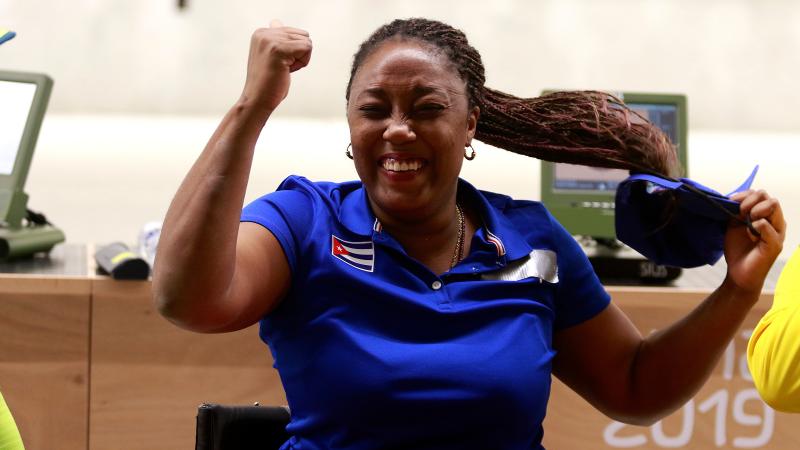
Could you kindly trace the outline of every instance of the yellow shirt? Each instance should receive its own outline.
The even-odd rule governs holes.
[[[766,403],[776,410],[787,412],[800,412],[800,246],[795,251],[782,271],[776,286],[773,305],[757,325],[748,343],[747,355],[749,367],[755,386]]]

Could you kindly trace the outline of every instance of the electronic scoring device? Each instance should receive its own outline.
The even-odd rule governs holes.
[[[20,72],[0,71],[0,146],[0,260],[8,260],[48,251],[56,244],[64,241],[65,237],[62,231],[48,223],[44,216],[27,209],[28,196],[24,191],[24,186],[40,129],[48,103],[53,83],[52,79],[44,74]]]

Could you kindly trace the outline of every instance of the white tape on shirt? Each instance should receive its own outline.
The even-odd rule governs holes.
[[[535,249],[526,257],[520,260],[511,262],[505,267],[499,270],[482,274],[482,279],[490,280],[517,281],[535,277],[540,279],[549,283],[558,283],[558,277],[557,254],[551,250]]]

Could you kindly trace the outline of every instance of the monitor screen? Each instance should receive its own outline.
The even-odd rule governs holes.
[[[23,134],[36,91],[37,85],[34,83],[30,83],[0,80],[0,99],[3,106],[0,110],[0,123],[3,131],[0,135],[0,175],[11,175],[22,141]]]
[[[8,71],[0,71],[0,204],[3,199],[3,191],[7,192],[22,191],[42,122],[44,117],[53,83],[51,78],[44,74]]]
[[[27,196],[23,191],[41,125],[43,120],[53,83],[51,78],[44,74],[9,71],[0,71],[0,227],[16,226],[25,216]]]
[[[541,192],[542,200],[554,216],[571,234],[607,239],[615,239],[614,220],[614,199],[618,184],[630,175],[626,170],[600,168],[560,163],[556,164],[542,161]],[[634,116],[632,120],[642,117],[660,128],[677,147],[679,160],[685,177],[687,172],[686,145],[686,99],[684,95],[635,93],[615,93],[628,107],[640,116]]]

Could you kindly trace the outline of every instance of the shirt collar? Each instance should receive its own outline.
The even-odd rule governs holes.
[[[499,261],[503,264],[509,261],[513,261],[528,256],[533,249],[508,217],[504,213],[504,209],[512,202],[512,198],[502,195],[486,193],[477,189],[463,179],[459,179],[459,195],[468,199],[479,209],[483,223],[482,229],[478,231],[477,236],[485,243],[494,247]]]
[[[339,220],[349,231],[362,236],[371,236],[374,232],[380,232],[380,223],[372,212],[365,190],[360,182],[354,182],[354,188],[348,192],[342,192],[343,198],[338,212],[339,216]]]
[[[495,194],[489,194],[491,199],[483,192],[479,190],[463,179],[459,179],[458,191],[460,196],[466,199],[478,208],[483,221],[483,225],[476,234],[482,243],[493,248],[498,262],[502,265],[509,261],[513,261],[528,256],[533,249],[517,230],[512,221],[503,214],[503,210],[512,200],[508,197]],[[349,189],[342,189],[343,200],[339,209],[339,220],[349,231],[362,236],[370,236],[381,233],[382,229],[381,224],[374,215],[369,204],[365,189],[361,183],[345,184]]]

